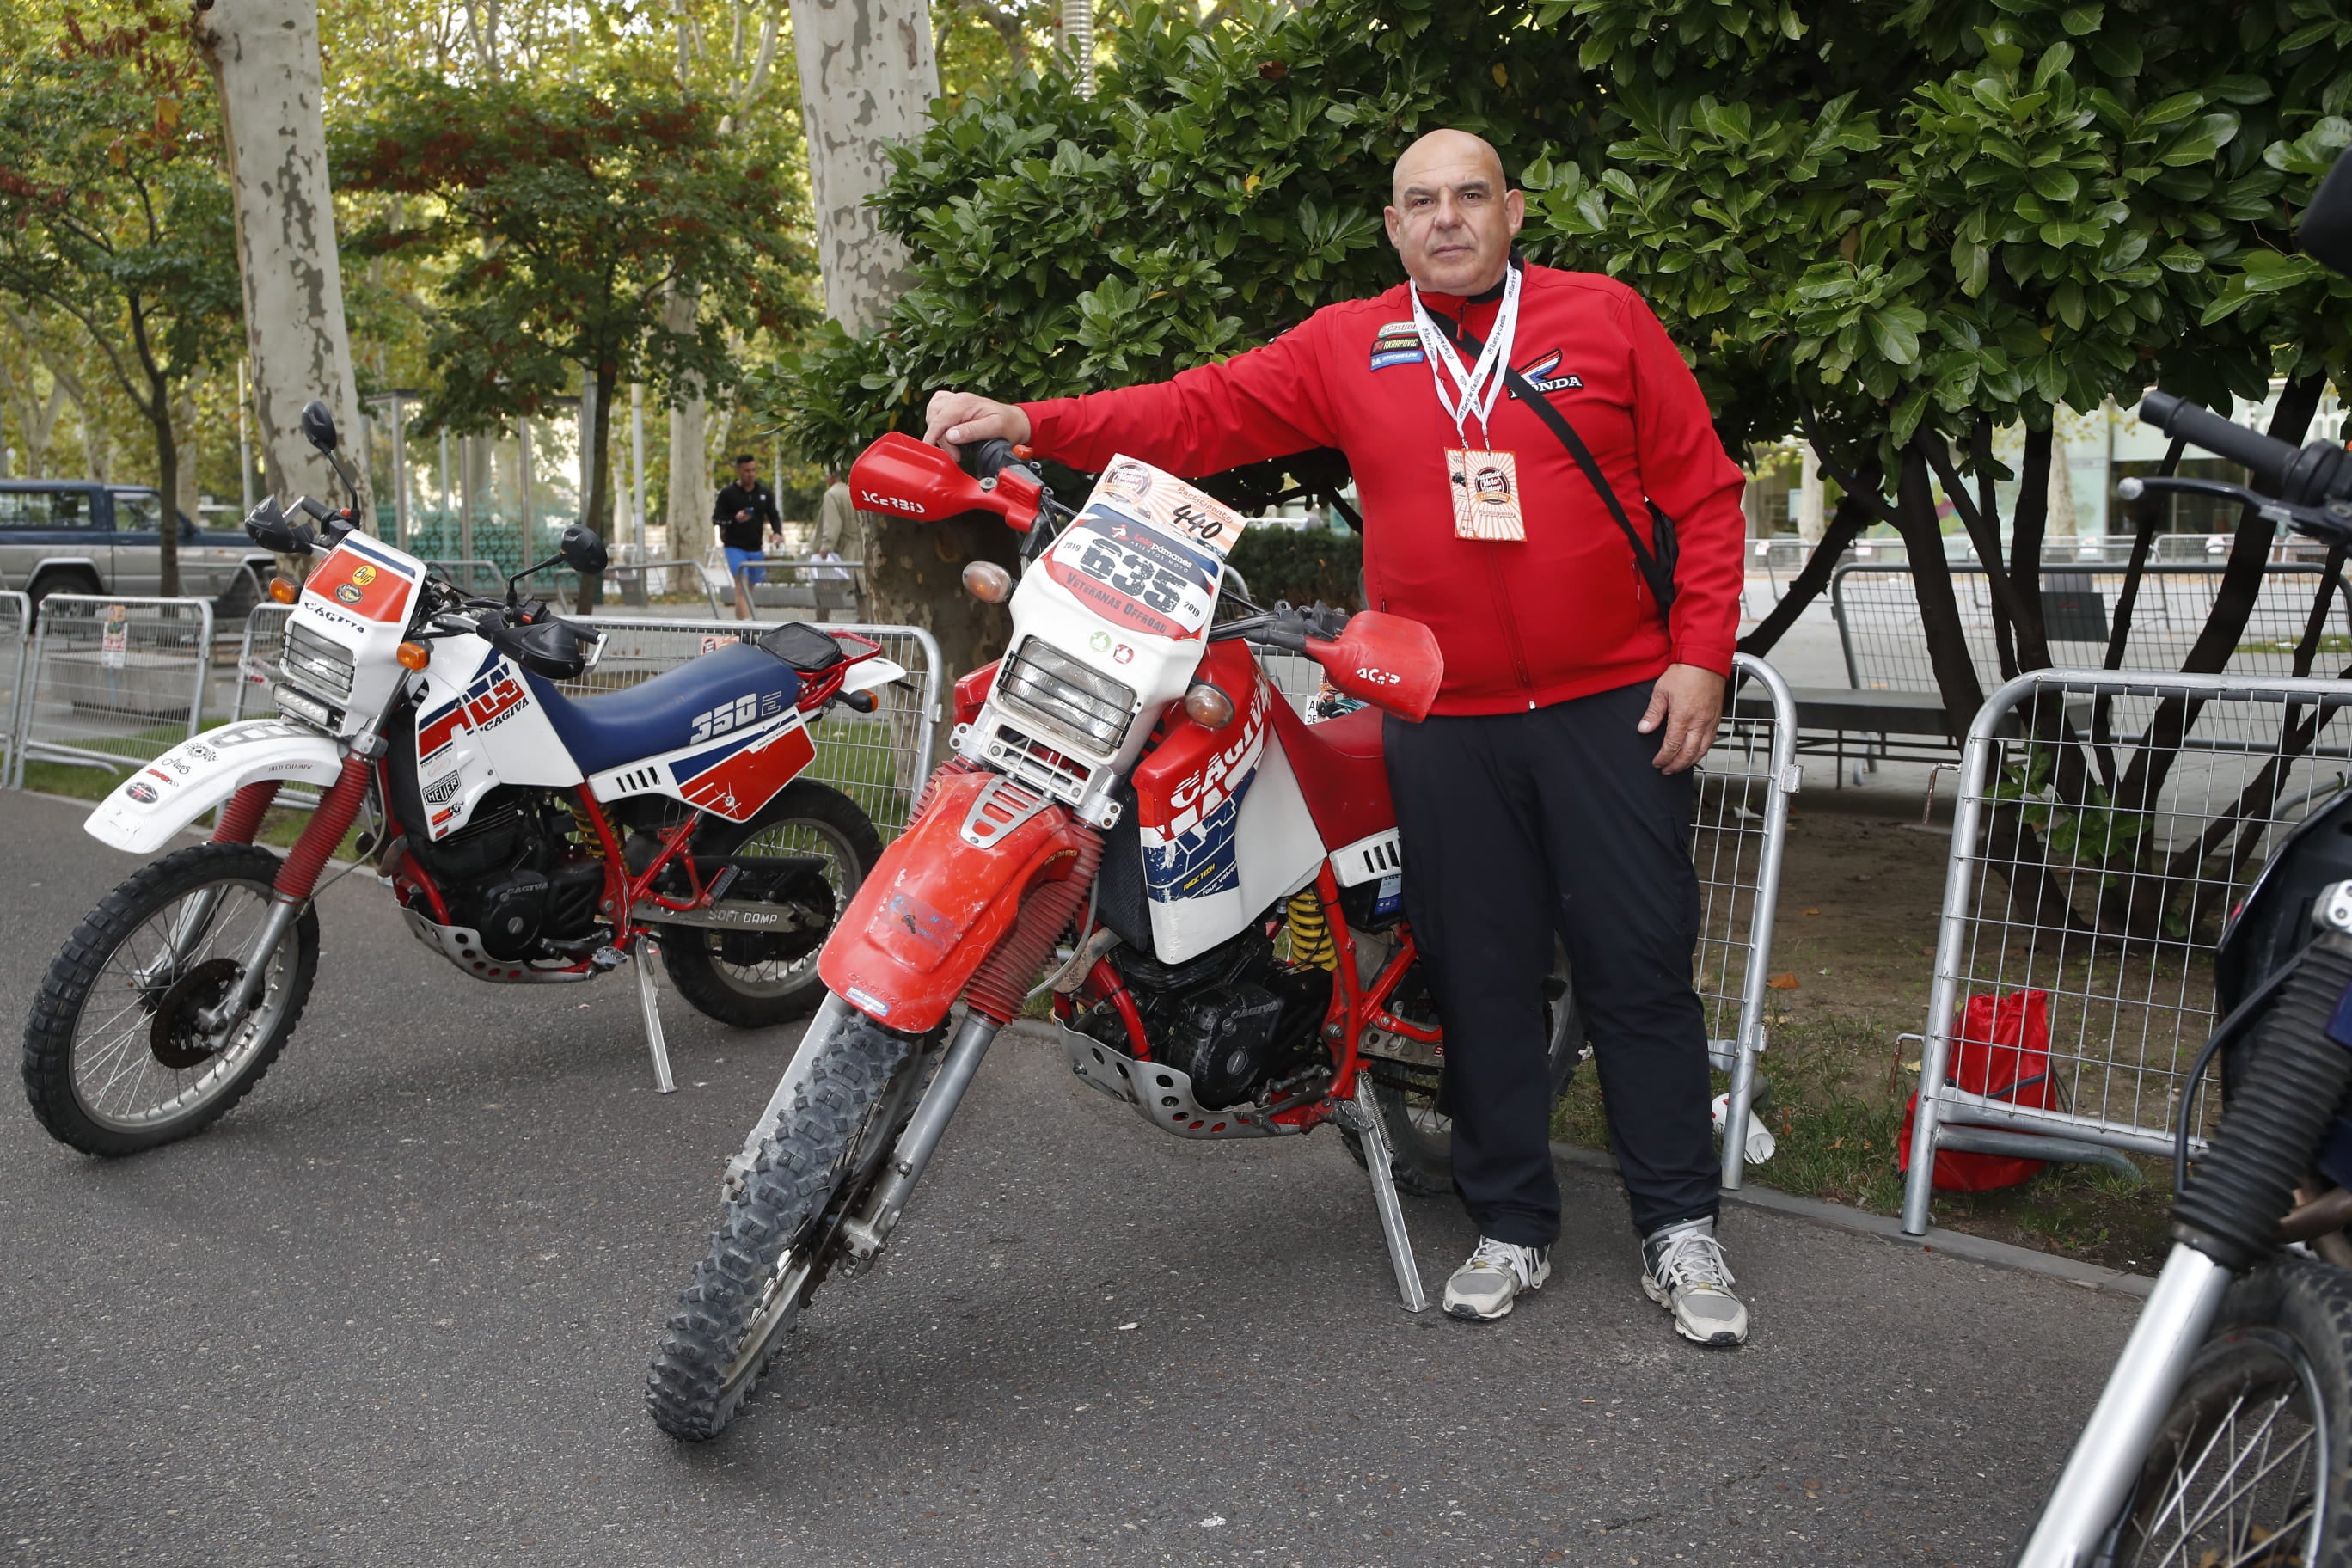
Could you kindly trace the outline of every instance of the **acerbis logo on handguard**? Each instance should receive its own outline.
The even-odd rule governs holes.
[[[883,495],[869,489],[861,491],[861,504],[868,510],[887,509],[919,517],[927,515],[928,510],[923,504],[899,497]]]

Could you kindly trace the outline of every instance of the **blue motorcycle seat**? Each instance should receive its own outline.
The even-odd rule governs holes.
[[[593,775],[695,744],[696,721],[726,704],[730,709],[747,695],[756,696],[758,716],[766,719],[797,703],[801,677],[784,661],[758,647],[739,642],[730,644],[623,690],[584,698],[569,696],[543,678],[525,672],[525,680],[583,775]],[[705,725],[703,740],[735,725]]]

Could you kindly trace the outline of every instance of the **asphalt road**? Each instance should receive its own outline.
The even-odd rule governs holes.
[[[271,1563],[1406,1564],[1996,1564],[2042,1490],[2129,1323],[2130,1302],[1744,1210],[1726,1226],[1757,1331],[1742,1352],[1685,1346],[1641,1293],[1622,1198],[1592,1173],[1563,1170],[1570,1213],[1552,1285],[1502,1324],[1476,1327],[1398,1310],[1366,1183],[1329,1133],[1283,1143],[1180,1144],[1072,1079],[1047,1040],[1008,1037],[989,1058],[883,1268],[822,1294],[767,1391],[719,1442],[675,1446],[641,1410],[649,1348],[715,1217],[714,1175],[777,1073],[790,1034],[735,1035],[666,1002],[681,1093],[653,1095],[625,973],[578,987],[487,987],[459,976],[407,936],[382,889],[355,876],[324,895],[322,972],[299,1033],[257,1092],[205,1135],[130,1162],[97,1163],[52,1142],[19,1104],[0,1116],[0,1563]],[[0,794],[0,1000],[16,1018],[64,932],[128,864],[81,836],[73,806]],[[1475,1238],[1451,1204],[1408,1203],[1431,1289]]]

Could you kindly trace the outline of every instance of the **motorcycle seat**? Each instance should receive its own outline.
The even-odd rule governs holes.
[[[1335,850],[1395,826],[1395,817],[1385,769],[1381,711],[1370,706],[1316,724],[1307,724],[1286,700],[1277,698],[1271,707],[1274,727],[1327,849]]]
[[[697,720],[707,720],[724,704],[730,710],[729,723],[702,723],[702,740],[734,728],[731,712],[745,696],[753,696],[758,715],[765,719],[797,703],[800,676],[787,664],[758,646],[735,641],[623,690],[584,698],[568,695],[542,678],[524,672],[530,689],[583,774],[590,775],[684,748],[696,742]]]

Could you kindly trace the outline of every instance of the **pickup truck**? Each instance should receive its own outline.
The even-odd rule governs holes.
[[[52,593],[154,595],[160,588],[162,498],[152,488],[106,485],[82,480],[0,480],[0,587],[23,591],[37,604]],[[275,572],[275,562],[241,532],[203,530],[178,513],[178,558],[182,595],[215,599],[216,619],[240,617],[251,608],[257,592]]]

